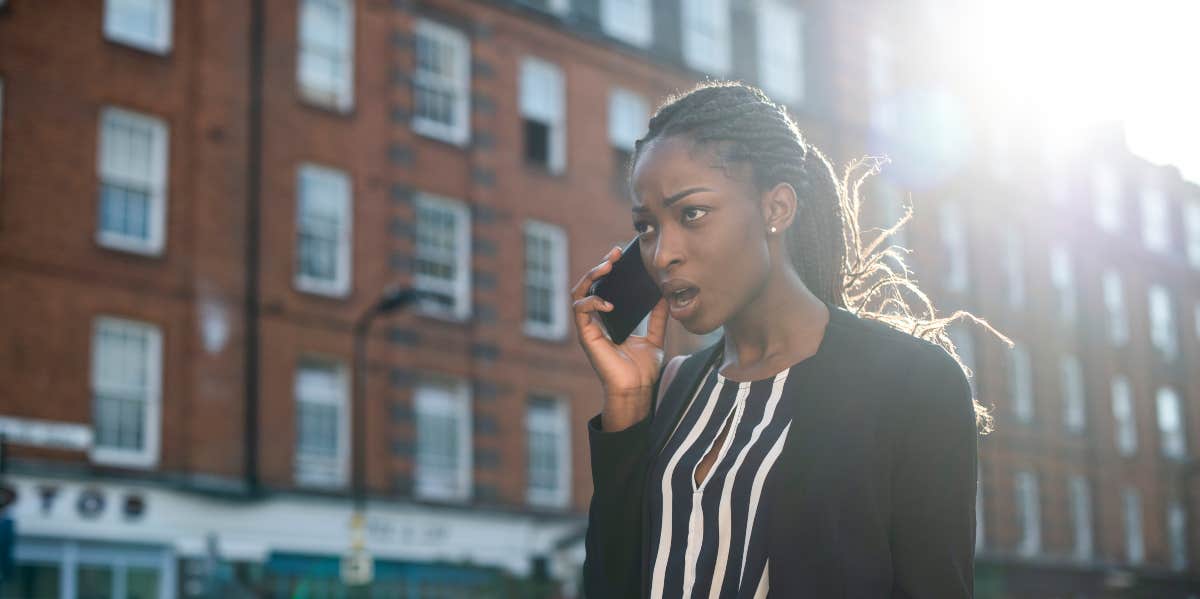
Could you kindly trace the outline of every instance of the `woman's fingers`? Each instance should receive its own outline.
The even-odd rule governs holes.
[[[666,296],[663,296],[651,310],[647,327],[646,339],[653,345],[659,348],[663,348],[669,310]]]
[[[593,281],[607,273],[611,267],[611,263],[620,255],[620,247],[613,247],[605,256],[604,260],[599,264],[588,271],[580,279],[571,289],[571,295],[574,300],[582,299],[585,296]]]

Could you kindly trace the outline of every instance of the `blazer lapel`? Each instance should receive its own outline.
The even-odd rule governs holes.
[[[684,405],[692,397],[703,381],[702,376],[715,354],[722,346],[724,342],[723,337],[715,343],[693,354],[684,360],[664,395],[661,406],[657,408],[652,423],[652,441],[650,459],[653,460],[663,448],[670,433],[675,427],[682,414]]]

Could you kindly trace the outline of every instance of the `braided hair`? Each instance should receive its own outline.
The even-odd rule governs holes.
[[[864,181],[878,172],[887,159],[868,157],[849,163],[839,179],[827,156],[806,140],[784,106],[772,102],[762,90],[738,81],[706,81],[685,92],[669,96],[650,119],[647,134],[636,142],[625,175],[630,186],[633,167],[651,140],[684,135],[698,145],[711,145],[727,175],[731,164],[749,164],[753,187],[760,194],[783,182],[793,186],[797,199],[796,216],[784,234],[790,262],[808,289],[821,300],[846,309],[862,318],[879,321],[901,331],[944,347],[970,378],[973,374],[960,357],[945,327],[955,320],[969,319],[990,331],[1012,346],[1013,342],[979,318],[963,310],[938,319],[935,308],[913,279],[902,254],[912,251],[897,245],[879,246],[912,218],[912,207],[907,205],[903,216],[864,247],[858,221]],[[994,428],[990,410],[974,399],[977,428],[985,435]],[[914,314],[903,294],[914,296],[924,306],[924,314]]]

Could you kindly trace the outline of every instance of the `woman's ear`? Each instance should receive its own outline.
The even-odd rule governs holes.
[[[765,230],[769,232],[774,226],[776,234],[785,230],[793,223],[798,205],[798,198],[792,185],[786,182],[780,182],[764,193],[761,199],[761,207],[764,220]]]

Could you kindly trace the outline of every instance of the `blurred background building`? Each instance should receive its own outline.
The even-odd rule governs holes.
[[[572,333],[567,289],[610,248],[633,238],[620,170],[656,105],[672,92],[711,75],[751,81],[788,106],[807,136],[839,164],[869,154],[893,159],[870,184],[862,218],[867,240],[913,205],[915,217],[892,241],[913,249],[909,265],[942,314],[968,308],[1014,339],[1015,349],[967,325],[953,330],[979,399],[995,408],[997,431],[981,440],[976,587],[978,597],[1188,597],[1200,587],[1200,496],[1192,441],[1200,427],[1200,186],[1130,153],[1119,127],[1096,129],[1065,150],[1026,118],[991,119],[926,42],[947,23],[934,2],[662,0],[273,0],[184,2],[168,0],[0,0],[0,434],[4,435],[0,503],[16,527],[15,562],[0,587],[6,597],[340,596],[339,561],[349,548],[354,437],[365,442],[366,544],[374,560],[375,597],[576,596],[590,483],[584,422],[601,408],[600,387]],[[354,322],[397,284],[441,296],[380,319],[367,339],[364,427],[352,419]],[[672,322],[667,357],[718,339],[694,337]]]

